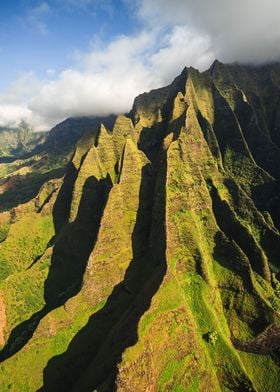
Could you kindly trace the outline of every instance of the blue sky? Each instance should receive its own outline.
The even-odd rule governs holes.
[[[134,97],[143,92],[168,84],[180,73],[184,66],[193,66],[201,70],[207,69],[216,58],[228,63],[234,61],[257,64],[280,60],[280,0],[210,0],[116,0],[2,0],[0,4],[0,126],[17,126],[21,120],[25,120],[36,130],[46,130],[69,116],[98,115],[126,112],[131,108]]]
[[[132,34],[136,27],[136,19],[129,16],[129,7],[126,7],[123,1],[119,0],[113,2],[107,1],[75,1],[51,0],[47,1],[10,0],[1,2],[0,9],[0,55],[6,60],[1,62],[1,68],[0,88],[8,85],[22,72],[35,72],[39,77],[44,77],[47,71],[52,70],[58,72],[75,62],[75,51],[89,51],[92,43],[97,37],[105,43],[120,34]]]

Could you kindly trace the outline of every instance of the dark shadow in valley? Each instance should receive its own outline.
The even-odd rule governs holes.
[[[42,185],[49,180],[61,178],[65,173],[65,166],[64,168],[54,169],[48,172],[44,173],[34,172],[23,175],[15,175],[7,178],[2,184],[6,186],[7,189],[0,195],[0,211],[7,211],[12,209],[20,204],[25,203],[29,201],[35,197],[38,193]]]
[[[221,165],[222,163],[222,157],[219,145],[214,131],[213,128],[209,122],[202,114],[199,109],[198,111],[197,109],[197,118],[204,137],[214,158],[216,159],[220,169],[222,169]]]
[[[141,108],[143,104],[147,111],[157,112],[160,113],[161,120],[158,119],[152,126],[143,128],[139,136],[138,146],[140,150],[144,151],[148,158],[152,161],[156,160],[164,139],[168,134],[173,133],[173,140],[178,139],[182,127],[185,126],[186,114],[188,105],[184,97],[186,93],[186,85],[188,76],[188,72],[187,68],[184,68],[181,74],[168,86],[154,92],[150,92],[151,101],[143,99],[145,95],[140,96],[140,102],[138,103],[138,98],[136,98],[133,108],[129,115],[135,125],[139,119],[136,110],[139,104]],[[175,99],[179,92],[181,92],[182,96],[180,100],[185,106],[184,112],[176,119],[172,120]],[[158,101],[158,94],[160,90],[160,98]],[[152,97],[154,93],[156,96]]]
[[[15,156],[0,156],[0,164],[12,163],[13,162],[19,159],[19,157]]]
[[[257,208],[261,211],[268,211],[272,219],[275,226],[276,226],[279,231],[280,229],[280,183],[276,179],[271,181],[264,184],[254,186],[252,197]]]
[[[109,175],[104,179],[97,180],[94,176],[90,176],[85,182],[83,186],[81,198],[75,221],[63,226],[63,222],[68,214],[68,209],[71,204],[71,200],[64,212],[62,205],[56,205],[54,209],[54,223],[56,228],[60,233],[57,238],[53,252],[51,266],[48,277],[45,282],[45,300],[47,305],[52,308],[59,306],[65,303],[69,298],[78,293],[81,287],[82,280],[89,256],[93,248],[96,241],[104,208],[112,185]],[[67,191],[67,197],[71,197]],[[59,197],[57,204],[60,203]]]
[[[215,234],[215,246],[213,254],[214,259],[223,267],[231,271],[241,279],[240,285],[234,279],[232,284],[230,281],[224,285],[223,289],[232,293],[232,298],[236,298],[236,303],[235,310],[239,317],[245,323],[247,322],[253,333],[256,335],[265,329],[270,322],[266,316],[270,310],[259,298],[255,291],[252,281],[251,272],[251,266],[256,269],[262,271],[261,265],[262,261],[255,246],[254,242],[245,229],[238,221],[227,203],[221,199],[216,188],[210,179],[207,184],[210,188],[210,193],[212,200],[212,205],[217,224],[220,230]],[[253,296],[257,304],[259,311],[258,317],[254,319],[248,313],[240,298],[244,290]],[[229,305],[226,298],[223,298],[224,306],[227,309]]]
[[[115,286],[104,307],[90,317],[86,326],[81,329],[73,339],[64,353],[51,359],[44,371],[44,384],[40,391],[74,391],[85,392],[95,390],[100,391],[114,391],[118,370],[118,365],[126,348],[135,344],[138,340],[137,328],[140,318],[150,306],[152,298],[159,288],[166,271],[165,251],[166,247],[165,232],[165,184],[166,170],[165,159],[158,172],[149,165],[142,169],[142,178],[139,199],[139,204],[136,222],[132,236],[133,256],[122,282]]]
[[[215,246],[214,248],[213,257],[220,265],[236,274],[241,278],[243,285],[248,291],[252,291],[252,284],[249,275],[248,261],[246,262],[242,256],[242,254],[235,243],[230,239],[222,232],[218,231],[215,236]],[[239,291],[239,287],[232,286],[230,289],[237,292]]]
[[[279,368],[280,364],[280,328],[275,325],[271,324],[264,328],[260,332],[256,337],[252,339],[247,341],[243,341],[232,337],[232,341],[234,345],[238,350],[252,353],[260,355],[270,355],[272,360],[273,360]]]
[[[5,346],[0,353],[0,363],[22,349],[32,336],[42,318],[52,310],[62,305],[70,298],[78,293],[81,287],[83,276],[89,256],[95,244],[104,208],[106,204],[109,192],[112,186],[111,180],[108,175],[106,179],[97,180],[93,175],[84,182],[76,220],[67,224],[71,205],[71,199],[75,181],[77,177],[77,172],[73,165],[69,169],[69,170],[59,194],[53,209],[53,217],[56,234],[48,277],[45,282],[44,292],[45,306],[39,311],[34,314],[27,320],[15,327],[12,331]]]
[[[259,222],[259,227],[262,227],[261,234],[259,239],[259,243],[262,248],[268,259],[270,264],[275,265],[277,270],[279,265],[280,243],[280,238],[279,234],[275,229],[276,225],[274,223],[275,218],[275,214],[272,214],[271,207],[269,200],[271,200],[271,194],[269,199],[268,194],[266,200],[265,211],[262,207],[261,211],[265,219],[265,223],[263,222],[260,223],[260,216],[257,217]],[[225,179],[224,184],[230,192],[234,205],[239,209],[241,206],[241,215],[242,213],[242,208],[248,204],[248,197],[246,193],[239,187],[237,185],[235,181],[231,179]],[[279,198],[276,197],[275,204],[277,204],[279,211]],[[279,193],[279,183],[278,185],[278,192],[274,187],[275,194]],[[256,216],[256,211],[255,213],[253,209],[251,213]],[[266,188],[268,184],[264,184],[263,187]],[[263,188],[260,185],[259,188]],[[271,190],[272,193],[273,188]],[[268,210],[270,210],[270,214]]]
[[[263,254],[261,250],[258,246],[254,238],[247,228],[238,220],[234,212],[226,201],[221,199],[218,192],[217,188],[213,184],[211,180],[208,181],[208,186],[210,189],[210,195],[211,195],[213,211],[218,225],[221,230],[226,236],[230,241],[233,241],[237,244],[247,257],[251,265],[252,269],[258,273],[266,279],[265,270],[265,262]]]

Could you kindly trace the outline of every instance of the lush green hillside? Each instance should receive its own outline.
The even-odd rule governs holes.
[[[184,69],[171,85],[136,97],[131,113],[116,118],[68,120],[49,133],[45,142],[24,159],[1,164],[0,269],[0,391],[121,391],[125,392],[164,391],[278,391],[280,383],[280,213],[279,206],[280,184],[280,65],[255,67],[222,64],[216,61],[208,72],[200,73],[192,68]]]

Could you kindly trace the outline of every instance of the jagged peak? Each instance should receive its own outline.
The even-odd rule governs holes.
[[[124,115],[119,115],[116,120],[113,129],[113,137],[115,142],[118,146],[118,150],[123,143],[123,140],[129,137],[130,137],[135,140],[135,129],[132,120],[128,117]]]
[[[118,132],[119,129],[124,126],[132,129],[134,128],[133,125],[131,118],[123,114],[119,114],[121,115],[118,115],[114,124],[113,129],[113,133]]]
[[[209,72],[212,77],[213,75],[216,71],[222,67],[224,67],[224,64],[217,59],[216,58],[210,67],[208,71]]]
[[[96,148],[100,143],[101,145],[103,141],[108,140],[108,136],[109,138],[111,135],[111,131],[110,133],[102,122],[101,121],[96,137],[95,142],[94,144]]]
[[[178,77],[174,79],[177,80],[175,79],[180,78],[187,79],[190,68],[191,68],[193,67],[189,67],[185,66]]]
[[[135,125],[140,121],[143,127],[151,127],[155,123],[161,122],[169,116],[172,110],[175,97],[180,91],[184,96],[186,92],[186,87],[190,71],[198,71],[191,67],[190,68],[184,67],[181,73],[168,85],[164,87],[152,90],[139,95],[135,98],[132,109],[129,115],[132,118]]]
[[[181,91],[184,95],[187,82],[191,68],[185,66],[182,71],[173,81],[170,86],[171,87],[176,88],[178,92]]]

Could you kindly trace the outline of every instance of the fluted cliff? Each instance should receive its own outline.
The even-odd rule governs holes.
[[[80,129],[77,121],[72,143],[55,128],[39,148],[23,160],[2,164],[0,231],[0,351],[1,390],[28,391],[163,391],[277,391],[280,383],[280,263],[279,163],[280,159],[280,64],[256,67],[223,64],[216,61],[208,71],[202,73],[186,67],[171,85],[138,96],[130,113],[98,121],[92,120]],[[37,174],[35,185],[25,177]],[[25,199],[14,196],[21,189]],[[76,135],[81,136],[75,148]]]

